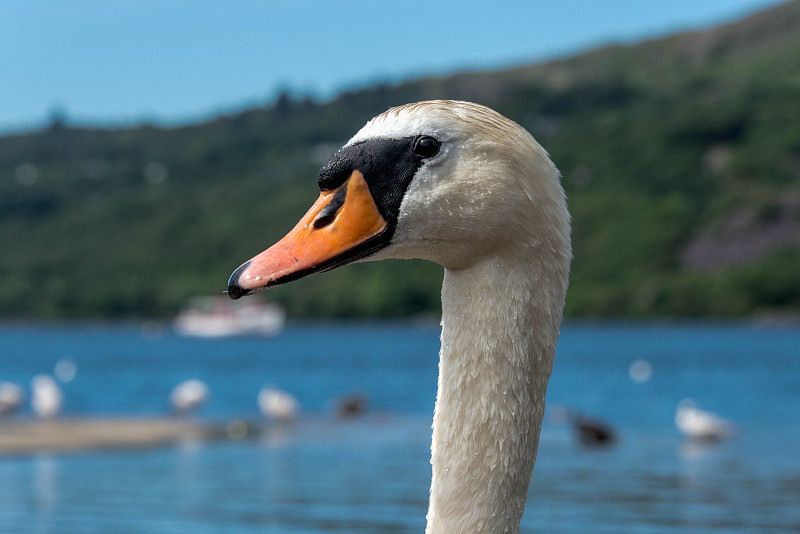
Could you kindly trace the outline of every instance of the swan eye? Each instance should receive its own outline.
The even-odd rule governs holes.
[[[438,153],[440,146],[440,142],[435,138],[428,136],[422,136],[415,142],[414,150],[415,154],[426,159],[432,157]]]

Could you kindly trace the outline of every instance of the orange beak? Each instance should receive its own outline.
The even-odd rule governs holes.
[[[319,198],[293,229],[280,241],[238,268],[229,279],[228,292],[231,298],[236,299],[262,289],[358,260],[387,244],[390,237],[389,225],[378,210],[362,173],[356,169],[338,189],[322,192]]]

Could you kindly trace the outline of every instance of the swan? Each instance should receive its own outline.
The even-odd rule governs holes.
[[[318,179],[321,195],[297,225],[282,240],[235,270],[228,281],[228,294],[233,299],[276,285],[356,261],[390,258],[423,258],[444,266],[439,374],[431,446],[432,475],[426,534],[486,533],[518,533],[537,451],[548,381],[552,370],[571,262],[570,219],[558,171],[543,148],[519,125],[485,106],[460,101],[426,101],[392,108],[370,120],[321,168]]]
[[[190,413],[200,408],[209,399],[209,390],[207,386],[203,381],[195,379],[191,379],[179,383],[172,391],[170,395],[170,404],[173,410],[176,414],[183,415]]]

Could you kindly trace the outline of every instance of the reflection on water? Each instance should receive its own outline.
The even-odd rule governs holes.
[[[718,450],[719,444],[714,441],[690,440],[685,440],[679,445],[678,450],[680,457],[684,460],[683,465],[690,469],[702,466],[705,460],[712,460],[718,456]]]
[[[800,496],[800,464],[784,456],[799,435],[796,428],[789,434],[770,441],[769,450],[758,451],[758,439],[738,438],[730,442],[706,444],[687,442],[667,433],[629,433],[618,448],[597,450],[577,449],[562,436],[544,436],[535,472],[528,511],[523,519],[523,532],[657,532],[662,533],[737,532],[792,532],[800,522],[800,512],[796,505]]]
[[[273,449],[277,449],[288,446],[290,445],[296,434],[296,428],[294,423],[279,423],[272,426],[266,431],[261,434],[260,441],[266,448]]]
[[[50,455],[37,455],[34,459],[34,479],[36,511],[37,532],[50,532],[53,520],[53,516],[59,499],[58,460],[54,457]]]

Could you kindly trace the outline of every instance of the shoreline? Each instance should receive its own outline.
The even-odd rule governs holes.
[[[174,444],[179,442],[218,439],[230,439],[247,437],[249,425],[241,420],[226,425],[171,418],[99,417],[95,418],[66,418],[54,420],[20,420],[0,422],[0,457],[11,455],[28,454],[43,452],[63,452],[91,450],[117,450],[143,448]]]

